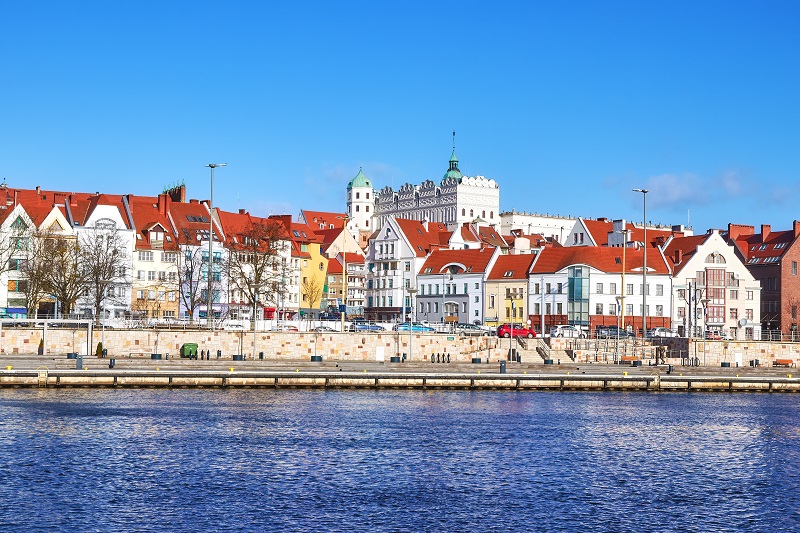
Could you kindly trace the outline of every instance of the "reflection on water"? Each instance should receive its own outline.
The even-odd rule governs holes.
[[[795,530],[800,522],[797,463],[800,426],[795,415],[800,405],[800,395],[764,394],[641,393],[294,390],[0,390],[0,513],[2,531],[203,531],[226,530],[257,531],[581,531],[742,531]]]

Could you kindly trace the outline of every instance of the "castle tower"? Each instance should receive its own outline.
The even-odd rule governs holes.
[[[371,219],[375,212],[375,197],[373,188],[369,179],[364,176],[361,167],[358,173],[347,185],[347,213],[351,220],[348,226],[352,233],[359,231],[370,232],[374,229],[373,224]]]

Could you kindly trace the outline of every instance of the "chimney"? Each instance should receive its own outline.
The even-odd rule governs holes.
[[[771,230],[771,226],[770,225],[762,224],[761,227],[761,235],[762,243],[766,241],[769,235]]]
[[[158,194],[158,209],[160,214],[166,216],[167,212],[167,204],[169,197],[167,194]]]
[[[728,223],[728,236],[731,241],[736,240],[740,237],[744,235],[750,235],[754,233],[754,227],[752,226],[734,224]]]
[[[682,250],[678,248],[675,252],[674,259],[674,263],[679,265],[682,261]]]
[[[800,221],[795,220],[793,224],[794,235],[796,239],[797,238],[800,237]]]
[[[238,213],[242,215],[246,214],[246,210],[244,208],[240,208],[238,211]]]
[[[41,190],[40,186],[37,185],[36,187],[36,191],[37,195],[41,192]]]
[[[198,200],[196,199],[190,199],[189,203],[197,204],[198,202]]]

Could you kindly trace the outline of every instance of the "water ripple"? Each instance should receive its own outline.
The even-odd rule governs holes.
[[[800,395],[467,392],[463,391],[147,390],[117,391],[79,390],[1,390],[0,399],[0,530],[5,531],[358,531],[642,531],[681,532],[795,530],[800,520],[800,487],[797,470],[800,429],[796,416]]]

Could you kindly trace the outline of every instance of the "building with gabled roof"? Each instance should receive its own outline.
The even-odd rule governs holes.
[[[132,318],[152,323],[175,320],[180,316],[180,286],[178,274],[178,258],[180,247],[170,217],[171,198],[166,194],[161,194],[157,197],[128,195],[127,200],[132,217],[135,238],[131,269],[132,273],[131,308]]]
[[[774,331],[786,334],[797,334],[798,321],[798,308],[800,308],[800,276],[797,271],[800,261],[800,221],[795,220],[790,230],[773,231],[770,225],[761,225],[760,232],[756,233],[754,226],[729,224],[727,230],[723,235],[734,248],[737,254],[744,262],[748,270],[761,285],[761,327],[772,336]]]
[[[371,320],[390,321],[402,320],[404,308],[410,307],[410,299],[403,289],[416,285],[417,272],[428,255],[435,249],[447,249],[450,235],[446,225],[442,223],[426,223],[416,220],[388,217],[383,227],[372,234],[365,259],[366,265],[366,301],[365,316]]]
[[[417,275],[416,318],[430,322],[444,322],[478,324],[484,323],[484,282],[500,253],[498,248],[486,246],[478,249],[433,250],[422,265],[421,269]]]
[[[484,324],[490,326],[497,326],[505,322],[522,323],[528,320],[528,288],[529,272],[535,258],[534,254],[507,254],[498,256],[491,270],[486,278],[484,294]]]
[[[727,242],[718,230],[710,230],[706,234],[681,237],[677,236],[669,238],[662,249],[665,256],[673,265],[673,322],[681,335],[702,336],[709,330],[718,332],[724,336],[736,339],[760,339],[760,316],[761,286],[742,261],[733,246]]]
[[[168,211],[174,234],[179,246],[178,269],[183,272],[180,276],[181,289],[180,298],[180,316],[186,320],[203,321],[208,319],[208,271],[211,270],[211,308],[213,317],[220,319],[227,315],[227,295],[222,273],[225,255],[224,236],[217,217],[211,218],[207,202],[199,202],[193,198],[188,202],[170,201]],[[211,257],[209,257],[209,240],[211,244]]]
[[[531,322],[539,333],[548,331],[552,326],[564,324],[574,325],[591,331],[598,325],[612,325],[624,322],[624,326],[636,330],[641,330],[643,310],[643,249],[635,247],[613,247],[583,246],[563,247],[547,246],[536,255],[530,270],[528,308]],[[648,254],[647,271],[647,282],[649,289],[647,299],[647,327],[670,327],[671,285],[671,266],[659,251],[652,251]]]

